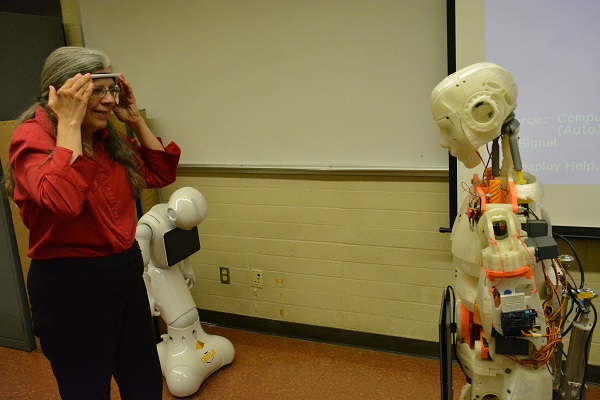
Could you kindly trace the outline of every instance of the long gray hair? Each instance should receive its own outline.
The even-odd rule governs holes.
[[[41,75],[41,93],[36,102],[24,111],[18,119],[19,124],[35,117],[36,109],[40,106],[45,109],[54,125],[56,133],[57,122],[56,118],[48,106],[49,87],[53,86],[58,90],[67,80],[79,73],[91,73],[98,70],[110,67],[110,59],[103,51],[88,48],[67,46],[56,49],[48,56],[44,64]],[[131,146],[122,133],[117,132],[114,126],[110,122],[107,127],[109,134],[105,142],[108,151],[113,159],[126,167],[129,183],[136,194],[145,187],[145,182],[138,170],[138,162],[139,156]],[[3,184],[3,188],[6,195],[12,198],[14,193],[14,182],[11,165],[7,162]]]

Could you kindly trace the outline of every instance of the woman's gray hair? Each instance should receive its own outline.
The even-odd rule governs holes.
[[[53,51],[46,60],[41,75],[41,99],[48,101],[49,86],[53,86],[57,89],[67,81],[78,73],[84,74],[89,73],[105,68],[110,67],[110,59],[105,53],[99,50],[81,47],[62,47]]]

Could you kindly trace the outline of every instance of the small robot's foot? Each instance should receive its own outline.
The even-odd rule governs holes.
[[[164,374],[169,390],[174,397],[184,397],[189,396],[197,391],[202,383],[205,377],[200,375],[196,369],[187,365],[180,365],[172,368]]]
[[[220,354],[220,360],[219,360],[222,364],[222,366],[229,364],[234,360],[235,351],[233,345],[229,340],[221,336],[209,335],[209,342],[211,346],[218,350],[218,354]]]
[[[161,366],[170,392],[177,397],[189,396],[196,392],[207,377],[220,368],[232,362],[234,357],[234,347],[228,339],[220,336],[205,334],[198,319],[193,325],[183,328],[168,327],[168,334],[162,335],[163,341],[157,345]]]

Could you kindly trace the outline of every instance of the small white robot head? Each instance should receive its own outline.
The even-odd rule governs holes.
[[[189,187],[185,187],[177,190],[171,195],[167,206],[167,216],[177,227],[188,230],[198,225],[206,218],[207,212],[207,203],[203,195],[196,189]]]
[[[516,107],[517,87],[514,77],[507,71],[498,65],[487,62],[481,62],[464,68],[452,74],[446,78],[435,87],[431,94],[432,115],[440,129],[440,143],[442,147],[446,148],[468,168],[472,168],[478,165],[480,161],[476,151],[479,147],[501,135],[501,128],[506,119]]]

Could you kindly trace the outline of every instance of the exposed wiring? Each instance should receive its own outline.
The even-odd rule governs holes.
[[[575,249],[569,240],[568,240],[563,236],[559,234],[553,232],[552,236],[556,238],[558,238],[562,240],[568,245],[571,250],[576,261],[579,269],[581,280],[579,288],[583,288],[585,284],[585,277],[583,267],[578,255]]]
[[[570,306],[569,310],[565,315],[563,319],[563,324],[561,325],[561,329],[563,332],[563,336],[569,335],[568,334],[570,330],[570,326],[568,329],[565,329],[565,326],[568,321],[569,316],[571,315],[575,308],[575,301],[571,298],[569,298],[569,302]]]
[[[529,355],[500,354],[521,365],[535,369],[545,367],[551,375],[557,377],[562,373],[563,361],[572,362],[563,348],[563,340],[572,332],[573,328],[579,329],[579,320],[586,321],[585,317],[593,317],[593,322],[583,345],[585,356],[582,381],[583,386],[586,382],[588,370],[589,350],[597,318],[597,311],[586,292],[584,268],[574,246],[564,237],[553,232],[552,236],[565,242],[571,250],[577,265],[580,279],[568,269],[570,261],[560,258],[549,260],[537,260],[535,255],[531,253],[520,234],[511,236],[511,240],[519,242],[530,260],[529,265],[532,271],[534,291],[544,288],[546,295],[540,310],[530,310],[533,315],[534,311],[545,319],[545,325],[539,320],[530,322],[520,333],[521,337],[530,342]],[[492,177],[493,172],[488,169],[491,157],[486,164],[482,161],[485,168],[482,178],[472,184],[462,183],[462,188],[470,197],[466,213],[472,228],[481,216],[481,209],[486,201],[490,204],[504,202],[507,191]],[[451,337],[454,356],[464,373],[468,376],[458,356],[458,350],[463,340],[467,341],[468,337],[462,337],[458,333],[457,314],[462,310],[456,310],[457,300],[452,286],[447,286],[446,295],[451,301],[453,310],[451,320],[452,332]],[[499,243],[492,237],[488,237],[488,246],[492,246],[500,279],[490,290],[496,292],[505,280],[505,259]],[[528,220],[530,217],[541,220],[531,208],[526,204],[519,207],[519,213],[523,213]],[[483,329],[475,322],[473,328],[469,327],[469,332],[462,332],[462,336],[472,333],[471,329]],[[545,286],[538,286],[538,279],[543,271]],[[554,391],[559,391],[560,379],[553,384]],[[579,391],[579,399],[583,399],[584,389]],[[491,297],[500,301],[500,293]],[[484,333],[482,346],[487,346]],[[507,239],[496,234],[496,239]],[[464,314],[458,316],[462,319],[467,318]]]

